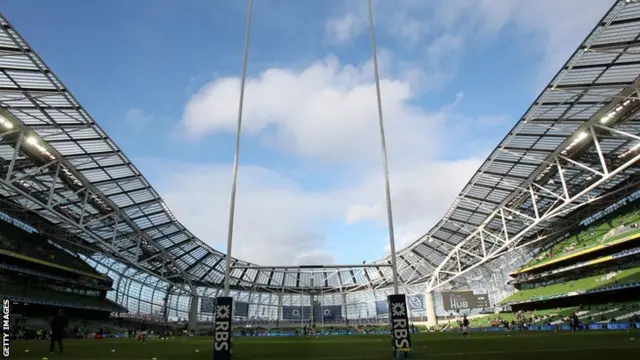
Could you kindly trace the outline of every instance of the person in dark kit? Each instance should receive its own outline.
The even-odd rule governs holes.
[[[468,320],[466,315],[463,315],[462,326],[463,333],[463,337],[468,337],[469,334],[468,333],[469,320]]]
[[[147,332],[146,323],[143,322],[140,326],[140,330],[138,334],[137,341],[138,342],[146,343]]]
[[[570,324],[572,331],[576,332],[574,331],[580,330],[580,323],[579,319],[576,314],[577,313],[573,313],[570,319]]]
[[[69,325],[69,320],[64,316],[64,312],[61,308],[53,319],[52,318],[51,325],[50,353],[54,353],[55,347],[55,343],[58,343],[59,352],[62,353],[63,351],[63,340],[64,332],[65,328]]]

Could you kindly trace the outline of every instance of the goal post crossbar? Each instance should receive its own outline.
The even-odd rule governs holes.
[[[253,265],[235,266],[231,266],[231,269],[241,269],[270,270],[298,269],[303,270],[326,269],[342,269],[365,268],[370,268],[391,267],[391,264],[359,264],[355,265],[299,265],[277,266],[263,266]]]

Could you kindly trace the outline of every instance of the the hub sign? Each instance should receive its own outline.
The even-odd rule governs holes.
[[[478,309],[490,307],[488,296],[485,294],[475,294],[471,291],[461,291],[457,292],[443,292],[442,294],[443,308],[447,311],[474,309]]]
[[[231,339],[232,329],[233,299],[230,297],[218,297],[215,304],[214,321],[214,360],[230,360],[231,356],[231,345],[232,347]]]
[[[408,317],[406,297],[402,294],[388,295],[389,309],[392,343],[395,354],[402,353],[407,357],[411,351],[411,344]]]

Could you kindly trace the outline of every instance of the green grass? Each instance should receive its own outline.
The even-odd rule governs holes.
[[[505,359],[573,359],[634,358],[640,350],[640,332],[635,331],[603,332],[592,331],[583,333],[551,332],[473,333],[470,338],[463,339],[459,333],[426,333],[413,336],[414,359],[428,359],[439,358],[500,360]],[[39,360],[46,355],[50,360],[59,359],[87,360],[91,359],[150,360],[155,357],[159,360],[212,360],[212,340],[208,338],[191,338],[187,340],[159,340],[151,339],[145,344],[139,344],[130,339],[110,340],[66,340],[64,355],[47,355],[48,341],[12,341],[12,359]],[[287,338],[235,338],[234,343],[233,359],[244,360],[274,360],[278,359],[293,360],[375,360],[392,358],[389,336],[332,336],[316,338],[293,337]]]

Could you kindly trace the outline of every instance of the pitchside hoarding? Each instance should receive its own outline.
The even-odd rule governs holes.
[[[465,310],[472,309],[481,309],[490,307],[490,303],[487,294],[474,294],[473,291],[461,291],[459,292],[443,292],[442,295],[443,307],[445,311]]]

